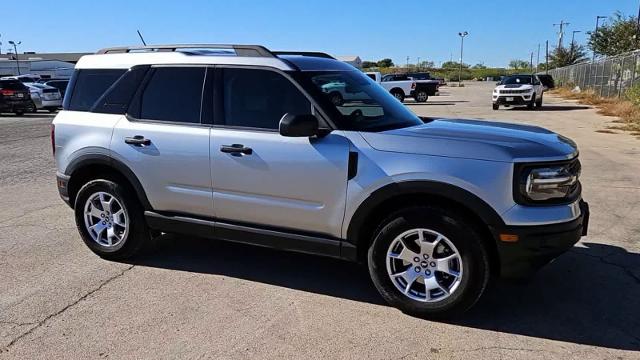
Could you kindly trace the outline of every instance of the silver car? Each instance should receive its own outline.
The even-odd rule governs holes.
[[[56,88],[42,84],[36,83],[24,83],[29,88],[33,105],[33,111],[42,110],[46,110],[52,113],[57,111],[62,105],[62,97],[59,90]]]
[[[539,127],[472,120],[419,118],[380,86],[358,70],[323,53],[273,52],[261,46],[233,45],[164,45],[135,48],[109,48],[79,60],[65,97],[64,108],[53,121],[52,138],[60,196],[73,208],[81,238],[91,250],[104,259],[118,260],[137,255],[160,233],[177,233],[329,256],[365,264],[381,297],[404,312],[427,317],[448,317],[467,311],[480,297],[492,276],[526,277],[570,248],[587,232],[589,211],[582,199],[577,145],[569,139]],[[326,90],[327,83],[356,95],[335,103]]]

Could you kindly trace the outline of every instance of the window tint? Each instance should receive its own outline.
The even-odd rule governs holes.
[[[150,80],[147,84],[141,99],[141,105],[140,118],[144,119],[191,123],[200,123],[200,115],[202,91],[205,72],[205,68],[193,67],[161,67],[155,69]]]
[[[225,124],[229,126],[248,127],[266,129],[278,129],[280,119],[287,113],[299,115],[311,113],[311,104],[293,83],[280,74],[272,71],[249,69],[223,69],[223,75]]]
[[[13,90],[25,90],[27,89],[25,85],[19,81],[17,80],[0,80],[0,89]]]
[[[74,75],[76,78],[73,92],[68,109],[78,111],[87,111],[93,106],[96,101],[125,71],[124,69],[103,69],[99,70],[80,70]]]

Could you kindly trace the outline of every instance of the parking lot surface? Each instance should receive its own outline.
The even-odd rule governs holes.
[[[521,358],[544,359],[638,359],[640,352],[640,141],[629,135],[599,133],[611,119],[597,115],[593,109],[546,95],[544,108],[534,111],[516,109],[493,111],[489,100],[493,83],[469,83],[463,88],[444,88],[441,95],[423,104],[407,104],[421,116],[507,120],[543,126],[576,140],[581,150],[584,196],[591,206],[590,233],[576,247],[540,272],[528,285],[495,282],[476,306],[460,320],[436,322],[410,317],[383,303],[362,267],[336,260],[164,234],[152,252],[127,264],[100,260],[84,246],[75,228],[72,211],[58,198],[49,138],[50,115],[0,116],[0,358],[303,358],[502,359]]]

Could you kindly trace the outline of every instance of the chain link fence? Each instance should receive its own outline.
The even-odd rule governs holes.
[[[635,51],[630,53],[598,60],[594,62],[584,63],[572,65],[565,67],[549,70],[548,74],[552,75],[557,86],[578,87],[582,90],[591,89],[597,94],[603,97],[621,97],[625,95],[626,90],[634,86],[634,84],[640,84],[640,51]]]

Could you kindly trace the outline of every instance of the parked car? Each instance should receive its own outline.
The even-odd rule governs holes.
[[[546,88],[539,79],[537,75],[526,74],[528,75],[514,75],[506,77],[498,83],[496,88],[493,91],[492,101],[494,110],[498,110],[501,105],[506,107],[515,106],[527,106],[528,109],[541,108],[543,101],[543,94]]]
[[[0,78],[0,80],[18,80],[24,83],[32,83],[39,82],[37,81],[41,78],[39,75],[31,74],[23,74],[25,75],[9,76],[8,76]]]
[[[410,79],[416,81],[418,87],[424,87],[428,89],[428,96],[435,96],[439,94],[440,81],[432,78],[429,73],[409,73],[405,75]]]
[[[420,83],[403,74],[390,74],[382,76],[380,72],[367,72],[366,75],[386,89],[397,99],[402,102],[403,102],[406,96],[412,96],[416,102],[426,102],[429,96],[435,95],[438,89],[431,84]]]
[[[64,109],[53,120],[51,135],[60,197],[73,208],[80,237],[93,252],[107,260],[134,257],[160,232],[185,234],[328,256],[363,263],[384,300],[405,312],[425,317],[449,317],[469,309],[480,298],[491,276],[514,277],[527,276],[572,247],[588,230],[589,206],[582,200],[577,145],[569,139],[539,127],[495,122],[419,118],[382,87],[351,66],[325,55],[280,55],[261,46],[210,45],[231,51],[237,56],[203,56],[187,50],[207,45],[158,45],[146,47],[106,49],[79,59],[64,102]],[[358,96],[338,104],[329,99],[327,84]]]
[[[59,90],[53,87],[38,83],[29,83],[24,84],[29,88],[32,102],[32,109],[34,112],[38,110],[46,110],[52,113],[56,112],[62,105],[62,98]]]
[[[15,113],[17,115],[21,115],[30,110],[32,105],[29,88],[26,87],[23,83],[18,80],[12,79],[0,79],[0,113],[5,112]]]
[[[67,87],[69,83],[69,79],[44,79],[46,80],[41,80],[39,83],[56,88],[58,89],[60,93],[62,98],[64,98],[66,90]]]

